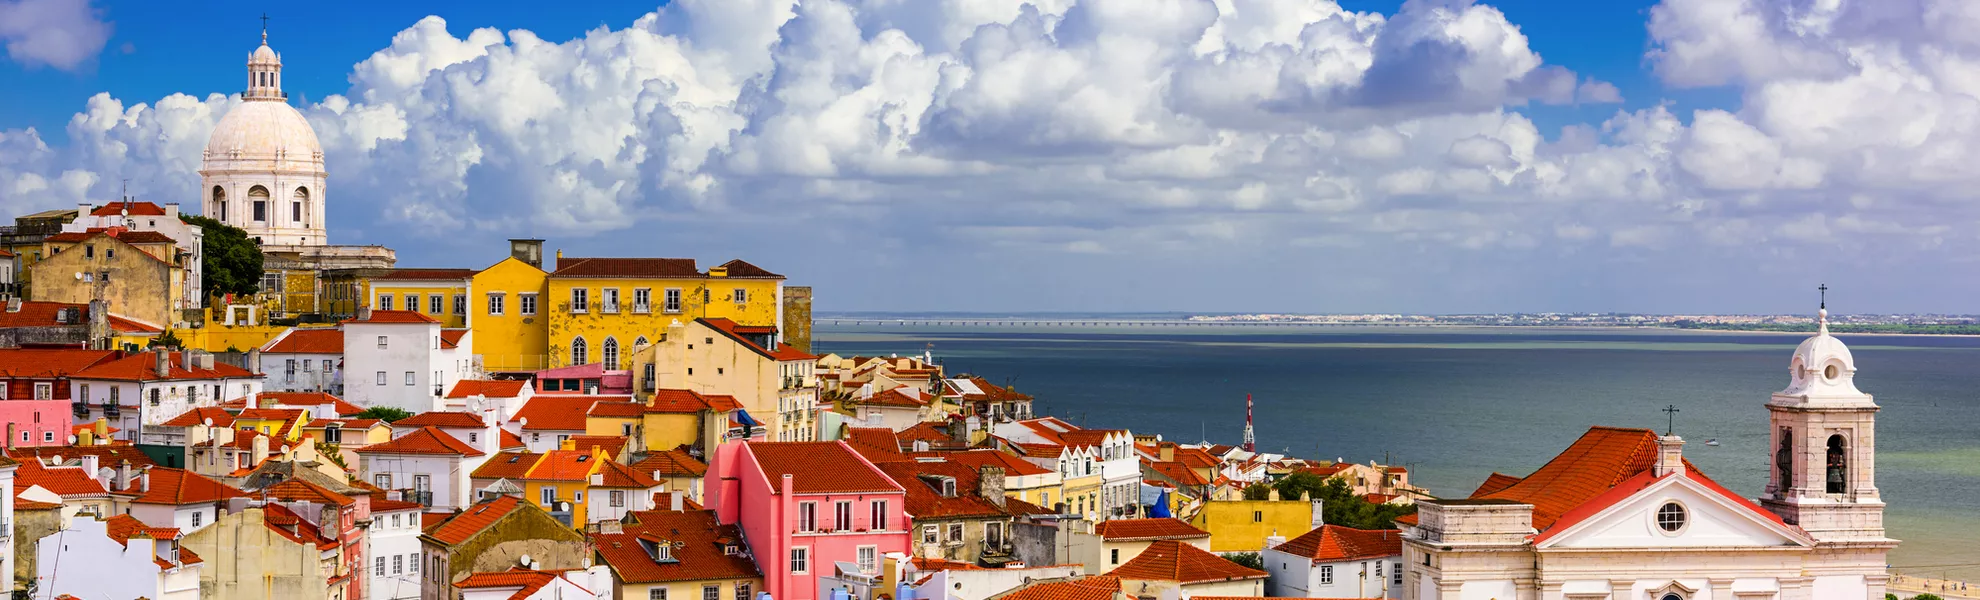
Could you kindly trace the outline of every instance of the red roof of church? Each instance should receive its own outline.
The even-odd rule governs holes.
[[[1497,490],[1474,495],[1473,499],[1510,500],[1534,505],[1533,524],[1542,539],[1623,500],[1658,480],[1653,471],[1659,452],[1656,435],[1652,430],[1595,426],[1591,428],[1559,455],[1535,472]],[[1763,518],[1784,525],[1779,516],[1728,490],[1706,476],[1687,460],[1684,464],[1686,476]],[[1495,474],[1479,491],[1515,478]]]

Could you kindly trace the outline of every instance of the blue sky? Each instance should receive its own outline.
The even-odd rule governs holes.
[[[498,257],[505,237],[538,236],[574,254],[690,256],[710,265],[739,256],[817,288],[821,310],[1411,311],[1582,310],[1657,312],[1802,310],[1814,283],[1830,282],[1845,310],[1966,312],[1973,250],[1971,158],[1980,160],[1980,119],[1971,118],[1980,54],[1959,32],[1980,18],[1941,0],[1806,5],[1785,0],[1472,1],[1186,0],[879,1],[697,0],[678,4],[498,2],[178,5],[77,0],[0,0],[0,213],[113,199],[123,177],[142,198],[197,205],[197,157],[207,131],[234,101],[265,10],[292,103],[315,125],[329,161],[332,241],[392,245],[405,266],[482,266]]]

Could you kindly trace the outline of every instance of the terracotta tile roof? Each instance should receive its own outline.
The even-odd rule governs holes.
[[[1504,488],[1474,498],[1511,500],[1535,505],[1533,520],[1536,530],[1547,531],[1560,516],[1654,465],[1658,451],[1654,433],[1646,429],[1628,429],[1597,426],[1592,428],[1554,459],[1530,475]]]
[[[1015,442],[1009,443],[1026,456],[1044,458],[1058,458],[1063,455],[1066,447],[1056,444],[1038,444]]]
[[[739,259],[735,259],[719,265],[726,270],[726,276],[730,278],[784,278],[784,276],[776,274]]]
[[[615,578],[625,583],[649,583],[738,579],[751,579],[761,577],[756,565],[744,552],[725,553],[723,546],[731,546],[740,551],[746,551],[740,531],[734,526],[720,524],[712,510],[687,510],[683,511],[639,511],[634,514],[639,524],[625,526],[622,533],[589,535],[597,554],[614,572]],[[673,562],[663,563],[656,561],[645,544],[674,543],[671,555]]]
[[[703,410],[714,410],[707,398],[700,394],[691,390],[681,389],[657,389],[646,407],[646,412],[659,413],[696,413]]]
[[[20,461],[14,480],[15,494],[19,493],[35,486],[39,486],[65,498],[74,497],[96,497],[107,496],[108,492],[102,484],[88,474],[79,466],[44,466],[39,460]]]
[[[438,321],[426,315],[416,311],[402,310],[371,310],[368,319],[351,318],[341,322],[346,323],[393,324],[411,324],[438,323]]]
[[[786,343],[778,343],[776,348],[763,348],[742,335],[752,328],[740,325],[729,319],[723,318],[698,318],[696,321],[716,330],[732,341],[764,357],[779,361],[806,361],[815,360],[819,357],[798,350]]]
[[[514,567],[504,572],[486,572],[474,573],[452,585],[462,589],[478,589],[520,587],[506,600],[523,600],[560,578],[582,589],[584,587],[556,572],[534,570],[521,567]]]
[[[113,314],[106,318],[112,329],[121,333],[161,333],[164,328]]]
[[[1470,497],[1481,497],[1501,491],[1520,482],[1521,478],[1508,475],[1502,473],[1494,472],[1474,490]]]
[[[948,461],[975,468],[986,466],[997,466],[1004,469],[1007,477],[1012,477],[1050,474],[1055,471],[1041,467],[1008,453],[987,449],[976,449],[967,451],[945,452],[911,453],[912,457],[940,457]]]
[[[164,216],[166,213],[160,205],[151,202],[139,201],[130,202],[115,201],[104,204],[89,213],[93,216],[124,216],[127,209],[129,216]]]
[[[319,504],[343,506],[351,506],[357,503],[355,499],[310,482],[299,479],[290,479],[266,488],[260,491],[269,497],[289,502],[307,501]]]
[[[696,459],[685,451],[677,448],[668,451],[651,453],[644,459],[633,464],[632,468],[638,472],[652,474],[657,472],[659,477],[702,477],[707,473],[708,465]]]
[[[472,269],[448,268],[396,268],[372,278],[376,280],[399,281],[410,280],[459,280],[470,279],[479,271]]]
[[[149,480],[149,491],[140,491],[143,486],[137,482],[122,491],[139,495],[131,500],[135,503],[183,506],[189,504],[216,502],[231,498],[248,496],[244,492],[231,486],[192,472],[174,468],[154,467],[145,472]]]
[[[8,312],[0,310],[0,328],[30,327],[81,326],[89,322],[90,312],[88,304],[39,301],[22,301],[18,311]],[[162,331],[159,327],[111,314],[108,318],[113,328],[122,332],[144,333]],[[65,323],[61,314],[64,309],[72,310],[69,322]]]
[[[1418,513],[1411,513],[1397,517],[1394,521],[1397,525],[1416,526],[1419,524],[1418,517]]]
[[[1030,515],[1055,515],[1059,512],[1052,508],[1041,506],[1015,498],[1007,498],[1005,502],[1005,510],[1015,516]]]
[[[271,504],[260,507],[263,511],[265,526],[291,542],[313,546],[320,550],[332,550],[340,545],[338,541],[321,535],[320,529],[281,504]]]
[[[955,561],[939,558],[932,558],[915,557],[910,560],[915,570],[922,571],[974,570],[987,570],[987,568],[970,563]]]
[[[425,512],[420,514],[420,526],[423,533],[430,533],[438,525],[453,516],[455,513],[447,512]]]
[[[333,405],[337,416],[350,416],[362,413],[364,409],[330,394],[319,392],[263,392],[256,395],[257,405],[261,407],[290,406],[315,407],[327,404]],[[232,407],[239,408],[245,406],[245,400],[237,399],[227,403]]]
[[[1177,461],[1161,462],[1152,462],[1150,467],[1157,472],[1181,485],[1192,486],[1209,486],[1210,481],[1181,462]]]
[[[116,515],[105,520],[106,536],[127,547],[131,538],[140,534],[155,540],[175,540],[183,538],[181,531],[176,528],[152,527],[131,516],[125,515]],[[203,559],[189,549],[180,546],[177,553],[177,565],[155,556],[154,563],[162,569],[171,569],[186,565],[202,563]]]
[[[917,409],[928,406],[930,403],[921,392],[913,388],[903,386],[874,394],[863,400],[859,400],[855,404],[878,406]]]
[[[164,422],[160,425],[171,427],[187,427],[205,424],[209,418],[213,427],[232,427],[235,418],[233,414],[219,407],[196,407],[190,410]]]
[[[423,427],[427,426],[457,428],[481,428],[485,426],[480,416],[471,413],[455,411],[429,411],[391,423],[395,427]]]
[[[388,441],[357,448],[355,451],[361,454],[427,454],[473,456],[480,456],[484,453],[433,426],[426,426],[406,435]]]
[[[950,395],[958,396],[965,400],[998,402],[1017,401],[1031,401],[1032,397],[994,384],[981,377],[975,376],[965,376],[960,378],[945,381],[945,388]],[[969,385],[958,385],[962,381],[967,381]]]
[[[369,429],[380,424],[390,425],[379,419],[333,419],[317,418],[304,426],[310,429],[322,429],[334,424],[341,428],[354,429]]]
[[[499,430],[500,440],[499,450],[507,450],[521,448],[525,448],[526,444],[518,435],[505,429]]]
[[[1312,559],[1316,562],[1338,562],[1401,555],[1402,538],[1400,530],[1363,530],[1328,524],[1285,542],[1275,548],[1280,551]]]
[[[510,420],[519,423],[524,431],[582,431],[586,429],[585,418],[591,406],[603,398],[599,396],[580,395],[574,396],[552,395],[536,395],[525,403]]]
[[[552,277],[642,278],[699,278],[703,275],[697,268],[694,259],[664,258],[579,258],[567,257],[557,259]]]
[[[50,503],[38,502],[19,498],[15,498],[15,511],[30,510],[50,510],[62,508],[63,505],[59,503]]]
[[[128,353],[122,358],[100,362],[72,375],[77,379],[131,381],[159,381],[155,368],[155,356],[153,352]],[[168,380],[204,380],[228,378],[253,378],[259,376],[242,368],[216,361],[212,369],[196,368],[189,370],[184,368],[182,352],[170,352],[168,358],[170,362]]]
[[[1172,518],[1149,518],[1145,519],[1111,519],[1094,525],[1094,533],[1110,541],[1157,540],[1175,540],[1208,537],[1209,533],[1180,520]]]
[[[725,412],[743,409],[741,404],[734,396],[719,394],[707,394],[702,397],[708,401],[711,408],[719,412]]]
[[[744,449],[754,455],[772,490],[779,490],[781,476],[788,474],[793,476],[793,493],[899,492],[902,488],[886,476],[873,469],[871,464],[842,442],[747,442]]]
[[[608,460],[600,463],[599,475],[602,475],[602,482],[594,483],[590,487],[642,489],[658,488],[659,483],[644,473],[633,470],[629,467],[614,461]]]
[[[460,340],[470,331],[467,329],[451,329],[443,328],[440,333],[441,340],[443,349],[458,348]]]
[[[637,402],[597,402],[591,406],[585,416],[598,417],[625,418],[636,418],[645,414],[647,407]]]
[[[503,495],[471,506],[462,511],[446,517],[444,521],[426,526],[426,534],[437,540],[451,546],[465,542],[481,531],[516,509],[520,500],[513,496]]]
[[[573,443],[573,450],[588,452],[594,449],[602,449],[608,457],[619,457],[629,442],[628,437],[620,436],[582,435],[569,438]]]
[[[1192,545],[1174,540],[1159,540],[1151,543],[1140,555],[1111,571],[1111,575],[1122,579],[1172,581],[1187,583],[1263,578],[1267,576],[1266,572],[1246,567]]]
[[[1000,517],[1008,515],[1000,506],[980,496],[980,478],[977,469],[968,466],[944,461],[938,462],[905,461],[884,463],[876,465],[905,490],[905,509],[917,519],[940,519],[978,517]],[[942,478],[954,479],[955,493],[954,497],[945,496],[935,487]]]
[[[280,354],[342,354],[344,350],[344,337],[341,329],[327,328],[297,328],[275,340],[267,347],[263,349],[263,353]]]
[[[8,456],[14,459],[26,459],[32,457],[43,459],[59,456],[69,461],[83,455],[97,456],[100,467],[114,467],[127,460],[136,468],[156,465],[155,461],[128,442],[114,442],[110,444],[86,446],[56,446],[18,447],[7,449]],[[34,461],[22,460],[23,464]]]
[[[523,478],[543,455],[529,452],[500,452],[487,460],[473,471],[471,477],[477,479],[505,479],[518,480]]]
[[[554,450],[543,454],[524,476],[525,479],[536,481],[586,481],[589,474],[599,463],[599,458],[590,453],[572,450]]]
[[[991,596],[989,600],[1111,600],[1122,591],[1119,577],[1108,575],[1079,577],[1056,580],[1038,581],[1004,594]]]
[[[924,441],[929,443],[931,448],[950,444],[954,441],[948,432],[948,423],[928,421],[924,421],[894,433],[898,445],[909,448],[913,448],[916,441]]]
[[[510,398],[519,396],[529,382],[520,380],[460,380],[447,394],[446,398],[465,398],[477,395],[498,398]]]
[[[877,464],[888,462],[897,462],[911,460],[902,453],[893,431],[885,428],[846,427],[844,440],[852,448],[870,462]]]
[[[373,514],[406,511],[414,511],[424,509],[424,505],[417,503],[386,498],[378,494],[374,494],[369,506],[369,510]]]

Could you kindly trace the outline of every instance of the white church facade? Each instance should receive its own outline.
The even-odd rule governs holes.
[[[1416,522],[1405,527],[1403,598],[1410,600],[1883,600],[1887,581],[1885,555],[1899,543],[1886,537],[1882,525],[1883,504],[1874,484],[1876,403],[1854,386],[1855,363],[1845,344],[1829,334],[1824,308],[1817,334],[1802,343],[1792,356],[1790,385],[1770,398],[1771,480],[1757,501],[1744,498],[1712,480],[1683,458],[1683,439],[1642,429],[1594,427],[1549,463],[1524,478],[1495,473],[1467,499],[1420,501]]]

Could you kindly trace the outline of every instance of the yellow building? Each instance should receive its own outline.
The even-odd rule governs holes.
[[[688,319],[674,324],[628,360],[638,394],[651,394],[656,406],[667,404],[658,394],[663,390],[691,391],[708,400],[726,396],[734,406],[714,406],[719,413],[740,407],[766,428],[766,437],[778,441],[805,441],[815,437],[814,409],[817,401],[817,381],[812,372],[816,358],[776,340],[777,330],[770,326],[748,326],[723,318]],[[649,423],[648,449],[659,450],[673,448],[686,432],[678,427],[662,428],[658,423]],[[693,443],[711,433],[703,428],[701,435],[680,443]],[[667,412],[677,414],[692,410],[691,405]],[[676,417],[683,425],[693,422]]]
[[[470,292],[476,273],[473,269],[392,269],[361,280],[370,307],[382,310],[408,310],[424,314],[440,322],[443,328],[466,328],[469,322]]]
[[[469,307],[472,317],[467,324],[473,330],[474,352],[482,358],[484,371],[492,372],[531,372],[550,368],[547,353],[547,315],[543,314],[542,302],[547,288],[547,273],[540,268],[541,240],[512,240],[512,255],[476,273],[470,281]]]
[[[1269,500],[1231,500],[1207,502],[1191,520],[1191,524],[1211,533],[1211,552],[1237,552],[1258,551],[1265,547],[1266,539],[1273,536],[1289,539],[1303,535],[1322,523],[1321,504],[1317,501],[1279,500],[1275,489]]]
[[[764,590],[762,577],[754,562],[749,559],[739,530],[733,525],[721,525],[711,510],[656,510],[634,512],[620,530],[592,534],[591,539],[597,562],[609,567],[613,577],[613,597],[630,599],[663,598],[710,600],[749,600]]]
[[[169,327],[183,320],[183,266],[187,257],[179,254],[175,241],[161,233],[114,230],[98,230],[86,233],[64,233],[51,236],[44,240],[40,252],[42,258],[25,269],[39,283],[30,287],[31,300],[87,304],[93,299],[105,299],[111,312],[162,327]]]
[[[1095,524],[1090,534],[1075,534],[1067,545],[1074,558],[1084,565],[1088,574],[1104,574],[1134,560],[1152,544],[1164,541],[1178,542],[1207,550],[1211,542],[1211,534],[1174,518],[1150,518],[1146,519],[1113,519]]]
[[[298,408],[247,408],[236,416],[232,426],[236,429],[251,430],[256,431],[275,439],[292,442],[300,440],[306,426],[312,422],[310,409]]]
[[[585,498],[591,474],[598,472],[602,464],[609,461],[603,452],[595,449],[590,453],[569,449],[545,452],[528,471],[520,482],[524,488],[524,498],[560,519],[569,519],[568,523],[578,527],[586,522]],[[565,447],[572,445],[567,440]]]

